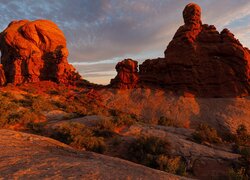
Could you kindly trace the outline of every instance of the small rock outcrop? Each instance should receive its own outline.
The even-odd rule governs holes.
[[[117,76],[113,79],[112,79],[110,84],[111,84],[112,87],[123,89],[128,89],[135,88],[137,84],[139,78],[138,77],[138,71],[137,66],[138,68],[138,62],[131,59],[125,59],[117,64],[116,66]]]
[[[229,97],[246,96],[250,94],[250,51],[242,46],[240,43],[229,30],[224,29],[220,34],[213,25],[202,24],[201,17],[201,9],[198,5],[191,3],[186,6],[183,12],[184,25],[179,28],[173,39],[168,46],[165,52],[165,57],[151,60],[146,60],[140,67],[139,74],[140,82],[143,84],[149,84],[155,86],[162,86],[168,89],[182,94],[186,92],[203,97]]]
[[[66,40],[63,33],[56,24],[48,20],[37,20],[33,21],[23,20],[11,22],[5,30],[0,35],[0,47],[2,56],[1,59],[7,82],[15,84],[20,84],[28,82],[37,82],[45,80],[48,80],[60,83],[69,84],[80,78],[80,76],[75,71],[74,67],[68,63],[67,59],[68,55],[68,51],[66,45]]]
[[[3,68],[3,67],[0,63],[0,86],[2,86],[6,84],[6,80],[5,75]]]

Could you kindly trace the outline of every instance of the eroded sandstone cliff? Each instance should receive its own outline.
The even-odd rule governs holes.
[[[11,22],[5,30],[0,35],[0,47],[2,56],[1,59],[7,82],[15,84],[20,84],[28,82],[36,82],[44,80],[49,80],[60,83],[69,84],[80,78],[80,76],[75,71],[74,67],[68,63],[67,59],[68,55],[68,51],[66,45],[66,40],[63,33],[56,24],[48,20],[37,20],[33,21],[23,20]]]
[[[178,94],[186,94],[186,93],[201,97],[229,97],[248,96],[250,93],[250,51],[241,44],[227,28],[220,32],[219,33],[213,25],[202,24],[201,17],[201,8],[196,4],[191,3],[186,6],[183,12],[183,16],[185,24],[178,29],[172,40],[167,47],[165,53],[165,57],[156,59],[147,60],[139,66],[139,78],[140,79],[129,83],[136,83],[140,86],[159,87],[175,92]]]

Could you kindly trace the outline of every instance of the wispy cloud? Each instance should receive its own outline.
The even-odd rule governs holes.
[[[127,57],[133,58],[141,62],[143,59],[163,56],[163,52],[179,26],[183,24],[182,13],[183,7],[191,1],[185,0],[180,1],[172,0],[96,0],[92,1],[88,0],[45,0],[41,1],[33,0],[0,0],[0,11],[3,12],[0,21],[0,27],[2,30],[14,19],[50,19],[58,24],[58,25],[64,32],[66,36],[70,53],[69,60],[75,65],[77,69],[85,78],[99,82],[100,80],[105,83],[109,82],[110,77],[115,74],[115,64],[120,60]],[[237,38],[241,40],[245,46],[250,46],[249,33],[250,17],[250,10],[250,0],[192,0],[201,6],[203,10],[202,18],[204,23],[213,24],[220,30],[226,27],[232,30]]]

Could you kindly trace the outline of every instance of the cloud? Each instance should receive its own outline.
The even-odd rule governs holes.
[[[186,4],[190,2],[189,0],[175,1],[177,0],[96,0],[92,1],[88,0],[45,0],[41,1],[33,0],[0,0],[0,11],[3,12],[0,21],[0,27],[2,30],[14,19],[50,19],[58,24],[58,25],[64,32],[67,39],[68,47],[70,54],[69,59],[84,76],[92,80],[95,75],[103,82],[105,83],[109,82],[108,76],[115,75],[115,71],[114,67],[116,62],[128,57],[141,61],[147,58],[163,56],[163,52],[179,26],[183,24],[182,11]],[[249,28],[250,4],[250,0],[192,0],[203,8],[202,18],[204,23],[213,24],[220,30],[226,27],[235,31],[236,37],[240,38],[245,46],[250,46],[249,35],[247,28]]]

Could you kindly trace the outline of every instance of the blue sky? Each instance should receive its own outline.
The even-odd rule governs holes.
[[[49,19],[55,22],[63,31],[67,39],[67,44],[70,54],[68,59],[82,75],[86,79],[98,83],[107,83],[116,75],[115,68],[115,64],[125,58],[132,58],[141,62],[148,58],[162,57],[166,47],[176,31],[183,23],[182,11],[187,3],[194,2],[200,5],[202,9],[202,20],[204,24],[214,24],[220,32],[224,28],[230,29],[241,42],[245,46],[250,47],[250,0],[195,0],[191,1],[187,0],[41,0],[0,0],[0,10],[1,14],[0,23],[0,28],[2,32],[12,20],[27,19],[33,20],[38,19]]]

